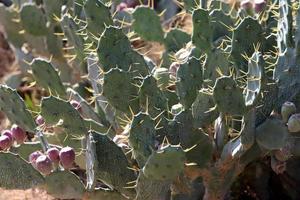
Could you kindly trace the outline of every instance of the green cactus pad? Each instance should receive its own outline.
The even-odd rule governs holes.
[[[60,25],[56,24],[53,25],[49,27],[49,32],[47,33],[46,40],[47,49],[51,55],[55,58],[63,59],[63,43],[62,39],[58,36],[55,34],[63,32],[62,31]]]
[[[287,128],[283,122],[282,121],[275,118],[269,118],[262,124],[256,128],[256,141],[259,145],[265,149],[269,150],[273,150],[282,148],[286,142],[286,140],[288,136],[288,132]]]
[[[51,97],[46,97],[42,99],[41,110],[41,114],[45,120],[46,124],[53,125],[57,124],[60,120],[64,120],[61,126],[64,130],[68,137],[67,141],[75,140],[73,141],[78,140],[78,137],[81,137],[85,135],[88,131],[86,127],[85,126],[84,121],[77,110],[73,107],[70,103],[56,97],[50,96]]]
[[[252,18],[245,18],[234,30],[231,44],[232,46],[231,51],[231,55],[238,68],[245,71],[247,64],[247,60],[243,58],[243,55],[251,56],[255,51],[255,46],[260,45],[261,45],[262,50],[264,45],[265,40],[264,33],[262,27],[257,20],[256,20]]]
[[[143,167],[148,158],[151,154],[153,149],[155,149],[155,137],[156,133],[155,126],[155,121],[148,115],[144,113],[140,113],[135,116],[134,117],[130,125],[130,134],[128,139],[130,145],[133,149],[134,154],[137,161],[141,169]]]
[[[134,84],[133,80],[132,73],[123,71],[119,69],[115,68],[104,74],[103,92],[103,96],[104,96],[108,99],[109,103],[117,109],[126,113],[130,112],[130,106],[133,111],[137,111],[138,109],[138,87]]]
[[[132,26],[134,31],[144,39],[150,41],[162,42],[163,40],[164,33],[161,25],[159,17],[154,10],[149,7],[143,6],[138,6],[134,11],[132,15],[134,20]],[[147,19],[147,23],[145,23],[144,19]]]
[[[222,77],[218,78],[215,84],[213,92],[213,96],[215,104],[216,104],[219,111],[225,114],[237,115],[241,115],[245,112],[246,108],[244,98],[241,90],[238,86],[236,82],[230,77]]]
[[[186,44],[191,40],[191,36],[187,33],[182,30],[178,29],[172,29],[165,35],[164,42],[164,43],[168,52],[176,52],[180,50],[181,48],[185,47]]]
[[[203,79],[202,69],[199,60],[193,57],[191,57],[187,62],[181,65],[180,66],[177,72],[176,91],[179,98],[181,104],[187,109],[192,105],[197,96],[197,91],[201,89],[202,85]]]
[[[216,109],[214,108],[215,106],[213,98],[213,96],[208,93],[209,92],[204,89],[203,89],[199,91],[197,96],[196,99],[192,105],[192,113],[194,121],[193,122],[195,127],[199,128],[207,126],[210,124],[218,117],[218,113]]]
[[[173,146],[169,145],[151,154],[143,168],[143,172],[146,177],[150,179],[156,180],[160,180],[164,181],[169,180],[173,180],[183,172],[185,160],[185,153],[181,147],[179,146]]]
[[[30,188],[42,186],[44,183],[44,179],[42,175],[37,171],[35,170],[31,164],[27,162],[17,155],[10,153],[0,153],[0,186],[1,188],[10,189],[30,189]]]
[[[63,16],[62,17],[61,22],[61,26],[63,30],[65,36],[68,40],[69,43],[74,46],[75,51],[77,56],[80,61],[84,60],[84,59],[86,56],[84,52],[85,47],[84,46],[84,40],[82,36],[81,34],[80,36],[80,25],[74,21],[74,20],[70,15],[66,14]]]
[[[190,110],[185,110],[176,115],[174,119],[171,123],[171,127],[170,131],[179,136],[179,140],[181,145],[183,149],[189,149],[186,154],[187,163],[195,163],[199,168],[205,167],[212,157],[213,151],[213,143],[210,139],[207,134],[206,134],[200,129],[194,128],[192,123],[193,119],[192,114]]]
[[[158,88],[156,80],[151,76],[147,76],[147,77],[143,79],[142,85],[139,92],[140,102],[141,107],[150,114],[151,117],[155,117],[167,109],[167,100],[162,91]]]
[[[131,48],[131,44],[129,40],[120,28],[112,27],[108,27],[103,33],[100,39],[98,46],[98,54],[99,60],[105,72],[109,71],[109,70],[117,67],[125,71],[129,70],[139,75],[145,76],[149,74],[148,68],[143,56],[138,53]]]
[[[200,0],[183,0],[184,6],[184,7],[187,11],[191,12],[199,7],[200,3]]]
[[[248,62],[247,84],[246,90],[245,99],[246,106],[252,106],[256,103],[258,96],[259,98],[264,72],[265,64],[264,60],[262,56],[259,52],[254,52],[254,53]]]
[[[124,188],[129,186],[128,183],[134,181],[136,178],[133,171],[128,167],[130,167],[126,157],[121,148],[117,146],[114,142],[105,135],[100,134],[95,132],[90,132],[90,135],[92,135],[95,147],[94,151],[96,154],[96,162],[94,170],[95,172],[95,178],[100,180],[111,187],[122,193],[128,195],[132,195],[132,190]]]
[[[137,200],[141,199],[142,200],[146,200],[163,199],[167,199],[167,197],[168,197],[171,184],[171,181],[166,181],[154,180],[146,177],[142,171],[140,171],[137,181],[136,194],[137,192],[136,198]]]
[[[7,34],[7,39],[16,47],[21,47],[25,41],[24,35],[19,32],[23,30],[22,24],[13,20],[14,19],[18,18],[19,14],[18,12],[9,8],[7,8],[4,6],[0,5],[0,23],[5,27],[5,31]]]
[[[11,122],[17,124],[25,130],[32,132],[34,132],[36,127],[36,126],[35,122],[30,113],[26,107],[23,100],[19,95],[16,90],[14,90],[4,85],[0,85],[0,111],[3,111]]]
[[[33,4],[24,4],[21,9],[20,14],[21,21],[23,26],[27,33],[31,34],[35,36],[42,36],[47,34],[48,30],[46,26],[47,21],[45,16],[40,8]]]
[[[50,62],[40,58],[36,58],[32,61],[31,66],[33,75],[37,83],[47,90],[49,89],[52,94],[62,96],[62,97],[66,96],[66,91],[61,81],[57,71],[55,69]]]
[[[226,53],[219,49],[213,49],[209,54],[204,64],[204,75],[205,83],[211,86],[213,86],[215,82],[215,80],[221,75],[216,71],[220,71],[223,75],[229,75],[229,70],[230,64],[228,60],[228,56]]]
[[[44,8],[45,10],[49,21],[53,22],[57,21],[55,20],[56,18],[60,19],[61,17],[61,10],[64,3],[64,1],[60,0],[43,0]]]
[[[82,199],[85,191],[85,188],[79,177],[77,176],[73,173],[69,171],[56,171],[45,177],[45,188],[47,192],[51,195],[56,198],[63,199]]]
[[[93,35],[98,37],[105,29],[105,27],[113,24],[113,20],[112,20],[109,8],[104,5],[101,1],[97,0],[86,0],[84,6],[84,10],[86,15],[87,21],[87,30],[93,34]]]
[[[233,27],[234,25],[232,18],[228,15],[223,12],[223,10],[213,10],[210,14],[211,20],[211,24],[213,36],[212,35],[213,41],[214,41],[220,38],[221,37],[227,36],[231,38],[232,33],[229,29],[229,27]]]
[[[192,16],[193,26],[192,43],[198,48],[202,51],[207,52],[209,52],[212,46],[212,30],[209,17],[209,12],[206,10],[200,9],[196,9],[198,10],[194,10]]]

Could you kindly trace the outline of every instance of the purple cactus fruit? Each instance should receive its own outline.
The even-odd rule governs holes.
[[[289,103],[288,101],[284,103],[281,108],[281,112],[282,120],[286,123],[287,123],[289,118],[292,114],[296,113],[296,107],[294,103],[290,102]]]
[[[247,11],[247,12],[252,10],[253,9],[253,5],[251,0],[245,0],[241,1],[240,7],[244,10]]]
[[[59,155],[59,150],[55,147],[51,147],[53,148],[49,148],[47,151],[47,154],[51,161],[55,163],[56,164],[58,164],[60,160]]]
[[[126,3],[129,8],[133,8],[137,6],[138,4],[139,6],[139,0],[125,0]]]
[[[294,133],[300,132],[300,114],[294,114],[290,116],[288,120],[288,124],[287,122],[289,132]]]
[[[70,103],[76,110],[80,110],[81,107],[80,102],[79,102],[75,100],[71,100]]]
[[[39,125],[39,126],[44,124],[45,123],[44,118],[40,115],[39,114],[35,120],[36,124]]]
[[[26,141],[27,136],[25,131],[17,125],[15,124],[14,124],[11,129],[11,132],[13,137],[18,144],[20,144],[24,143],[25,139]]]
[[[170,65],[169,70],[170,75],[173,75],[171,76],[176,77],[177,71],[179,69],[180,65],[178,62],[174,62]]]
[[[12,146],[14,141],[14,139],[11,131],[9,130],[4,130],[2,133],[2,135],[4,135],[8,137],[9,137],[10,141],[10,146]]]
[[[32,165],[32,166],[36,168],[36,162],[37,158],[43,155],[40,151],[36,151],[32,153],[29,155],[29,161]]]
[[[117,4],[117,9],[116,7],[117,12],[125,10],[127,8],[127,4],[125,2],[121,2],[118,6]]]
[[[72,167],[73,167],[73,166],[75,159],[75,152],[73,148],[69,147],[66,147],[62,148],[59,154],[60,160],[61,165],[66,169],[68,169]]]
[[[43,155],[39,156],[36,160],[36,169],[40,172],[45,175],[49,175],[51,173],[52,169],[52,163],[49,157],[45,155]]]
[[[5,135],[1,135],[3,136],[0,136],[0,149],[2,150],[6,150],[10,148],[12,144],[11,139],[7,136]]]
[[[260,13],[261,12],[265,9],[266,5],[266,0],[254,0],[254,9],[256,13]]]

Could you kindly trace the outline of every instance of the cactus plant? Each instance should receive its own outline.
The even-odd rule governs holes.
[[[278,7],[264,1],[255,1],[253,5],[244,0],[238,11],[221,2],[183,1],[186,13],[191,16],[192,31],[188,32],[178,27],[167,27],[155,10],[145,5],[132,9],[117,1],[55,1],[45,0],[38,3],[15,3],[9,8],[0,7],[0,19],[9,34],[7,38],[21,53],[27,44],[31,59],[27,61],[29,73],[23,74],[25,82],[34,82],[42,97],[35,98],[5,85],[0,85],[0,110],[6,114],[13,126],[12,132],[0,135],[0,170],[5,177],[0,181],[0,186],[9,189],[26,189],[32,187],[41,187],[56,198],[119,199],[190,199],[199,198],[215,200],[225,198],[232,184],[248,164],[263,156],[271,156],[273,170],[282,172],[291,155],[300,156],[295,135],[299,132],[298,105],[300,88],[298,62],[299,24],[300,8],[296,12],[290,1],[279,1]],[[158,62],[143,52],[140,44],[153,44],[152,41],[162,44],[163,52],[154,52],[160,56]],[[89,96],[83,96],[81,90],[92,92]],[[278,47],[279,54],[274,55],[274,46]],[[273,13],[279,7],[279,17]],[[192,194],[184,188],[191,188]],[[19,13],[13,8],[20,8]]]

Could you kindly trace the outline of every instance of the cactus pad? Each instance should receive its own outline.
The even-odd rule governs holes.
[[[143,172],[146,177],[150,179],[157,180],[173,180],[183,172],[185,160],[185,153],[180,146],[173,146],[169,145],[157,151],[152,153],[150,157],[148,159],[143,169]]]
[[[133,119],[131,123],[130,128],[129,143],[133,150],[136,160],[137,160],[140,167],[143,167],[148,158],[151,154],[153,149],[155,149],[155,134],[156,136],[155,124],[154,120],[150,118],[150,116],[144,113],[138,113]]]
[[[84,196],[85,188],[83,184],[80,179],[76,175],[71,172],[67,171],[58,171],[53,173],[52,173],[45,178],[45,188],[49,194],[55,197],[55,198],[64,199],[80,199]]]
[[[282,121],[279,120],[275,118],[271,118],[269,119],[268,119],[262,124],[256,128],[256,140],[259,145],[264,148],[268,150],[273,150],[282,148],[284,145],[288,136],[288,132],[287,128]]]
[[[142,6],[138,6],[133,13],[133,16],[134,20],[132,26],[133,26],[133,30],[144,39],[149,41],[153,41],[162,42],[163,40],[164,33],[162,28],[161,25],[159,17],[154,10],[149,7]],[[144,19],[147,19],[147,23],[145,23]]]
[[[101,34],[105,29],[105,27],[113,24],[109,8],[104,5],[101,1],[97,0],[87,0],[84,5],[84,9],[86,16],[88,25],[87,26],[88,31],[92,33],[92,34],[96,36],[101,35]]]
[[[192,113],[194,120],[194,127],[200,128],[206,126],[207,126],[210,124],[218,117],[218,113],[216,109],[214,108],[215,106],[213,98],[213,96],[208,93],[209,92],[204,89],[203,89],[199,91],[197,96],[196,99],[192,105]]]
[[[177,94],[179,97],[180,102],[187,110],[192,104],[197,96],[197,91],[202,88],[203,77],[201,65],[199,60],[193,57],[192,57],[185,63],[180,66],[177,72],[176,90]]]
[[[108,99],[109,103],[117,109],[126,113],[130,112],[129,107],[131,107],[135,112],[138,108],[138,88],[134,83],[132,78],[132,73],[123,71],[119,69],[115,68],[104,74],[103,92],[103,96],[104,96]]]
[[[1,188],[10,189],[28,189],[33,187],[42,186],[44,183],[44,179],[42,175],[37,171],[34,169],[32,165],[21,158],[17,155],[10,153],[0,153],[0,186]]]
[[[117,67],[125,71],[129,70],[134,72],[143,76],[149,74],[148,68],[143,57],[138,53],[131,48],[131,45],[129,40],[120,28],[112,27],[108,27],[102,34],[98,46],[98,54],[99,60],[102,66],[104,71],[106,72],[113,68]]]
[[[35,58],[32,62],[31,64],[32,72],[37,83],[41,85],[44,89],[48,90],[49,89],[52,94],[56,94],[63,97],[67,94],[64,87],[57,72],[50,62],[40,58]]]
[[[238,86],[236,82],[230,77],[220,77],[222,78],[218,78],[215,84],[213,92],[213,97],[219,111],[225,114],[237,115],[241,115],[245,112],[246,108],[244,98],[241,90]]]
[[[21,21],[24,28],[28,33],[37,36],[41,36],[46,35],[48,30],[46,26],[47,21],[45,16],[40,8],[33,4],[24,4],[21,9],[20,14]]]
[[[4,112],[7,116],[11,122],[17,124],[25,130],[32,132],[34,132],[36,127],[36,125],[30,113],[27,109],[22,98],[19,95],[16,90],[14,90],[6,86],[2,85],[0,85],[0,110]]]
[[[95,147],[94,152],[96,153],[95,178],[102,180],[106,184],[124,194],[129,195],[133,192],[129,189],[126,189],[128,183],[136,179],[133,171],[128,168],[129,164],[126,157],[121,148],[117,146],[114,142],[105,135],[100,134],[95,132],[90,132],[90,134],[94,138],[91,140],[95,142]]]
[[[200,9],[196,9],[198,10],[194,10],[192,16],[193,26],[192,43],[198,48],[202,51],[207,52],[209,52],[212,46],[212,30],[209,17],[209,12],[206,10]]]

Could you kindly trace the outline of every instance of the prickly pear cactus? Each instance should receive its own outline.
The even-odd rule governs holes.
[[[277,173],[284,173],[286,163],[300,155],[298,136],[300,131],[299,108],[300,83],[299,78],[299,22],[300,10],[296,2],[287,1],[259,2],[243,2],[233,5],[218,1],[179,1],[175,4],[170,1],[135,1],[117,1],[91,0],[69,1],[46,0],[42,1],[12,1],[0,6],[0,21],[6,31],[7,40],[15,47],[17,63],[21,66],[21,72],[6,82],[11,86],[19,87],[15,89],[0,84],[0,111],[6,115],[10,123],[0,136],[0,187],[11,189],[27,189],[33,187],[41,187],[56,198],[73,199],[130,199],[145,200],[195,199],[214,200],[231,198],[230,187],[249,164],[263,157],[270,156],[272,169]]]

